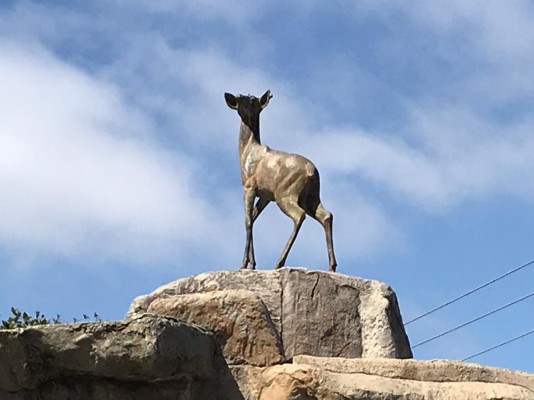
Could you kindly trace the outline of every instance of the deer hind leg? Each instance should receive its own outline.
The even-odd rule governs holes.
[[[277,203],[280,208],[286,215],[292,219],[294,223],[294,227],[292,232],[280,257],[274,269],[278,269],[284,266],[290,250],[297,236],[306,215],[305,211],[300,207],[298,203],[298,199],[288,199]]]
[[[254,270],[256,265],[254,252],[253,241],[253,208],[255,195],[254,191],[245,189],[244,194],[245,227],[246,229],[246,242],[243,259],[242,265],[241,269],[246,269],[250,263],[250,268]]]
[[[332,213],[326,210],[320,202],[315,211],[311,216],[319,222],[323,227],[325,231],[327,248],[328,252],[329,262],[329,271],[336,272],[337,263],[334,252],[333,244],[332,229],[333,217]]]

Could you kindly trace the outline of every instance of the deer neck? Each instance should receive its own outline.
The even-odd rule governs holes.
[[[250,151],[250,148],[256,145],[261,145],[260,135],[259,128],[259,116],[251,121],[241,121],[239,137],[239,149],[240,157],[243,157],[246,152]]]

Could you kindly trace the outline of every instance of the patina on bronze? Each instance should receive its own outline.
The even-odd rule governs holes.
[[[273,200],[285,214],[293,220],[294,228],[275,267],[280,268],[284,266],[289,253],[307,213],[324,227],[325,231],[330,270],[335,272],[337,264],[333,247],[332,228],[333,214],[325,209],[320,200],[320,184],[318,170],[311,161],[300,155],[273,150],[260,143],[259,114],[268,104],[273,95],[269,90],[260,98],[250,95],[235,95],[228,93],[224,94],[227,105],[238,112],[241,119],[239,135],[239,155],[244,196],[246,239],[242,268],[256,269],[253,241],[253,223],[266,206]]]

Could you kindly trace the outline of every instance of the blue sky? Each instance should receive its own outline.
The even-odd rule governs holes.
[[[274,148],[301,153],[312,159],[321,172],[323,202],[334,214],[334,239],[340,272],[386,282],[396,290],[405,321],[534,258],[534,76],[534,6],[528,1],[492,2],[471,0],[394,2],[378,1],[264,1],[248,2],[203,0],[192,2],[164,0],[5,1],[0,4],[0,259],[0,317],[7,317],[11,306],[69,318],[96,311],[107,319],[121,319],[132,299],[176,278],[211,270],[238,268],[245,243],[237,150],[238,117],[224,103],[223,92],[262,94],[270,88],[274,96],[261,118],[263,142]],[[533,329],[533,298],[416,350],[415,357],[460,359]],[[534,268],[529,267],[460,303],[408,326],[412,345],[532,292]],[[271,204],[254,226],[258,268],[271,269],[291,231],[291,221]],[[312,220],[305,221],[287,264],[327,270],[327,258],[322,229]],[[473,360],[494,366],[534,371],[534,339],[533,335]]]

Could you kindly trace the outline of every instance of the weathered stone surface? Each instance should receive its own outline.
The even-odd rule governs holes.
[[[146,312],[150,304],[157,298],[178,295],[200,293],[213,293],[222,290],[248,290],[253,292],[259,296],[265,304],[270,312],[271,318],[276,327],[280,332],[281,317],[280,313],[281,307],[282,287],[278,271],[257,271],[246,269],[242,270],[232,270],[209,272],[203,273],[187,278],[182,278],[159,287],[150,294],[137,297],[131,304],[127,313],[128,318],[133,315]]]
[[[279,334],[270,318],[268,310],[262,300],[252,292],[247,290],[225,290],[212,293],[202,293],[159,297],[149,304],[148,309],[150,313],[175,317],[198,324],[208,326],[214,331],[215,336],[223,351],[224,356],[228,363],[261,366],[279,364],[285,361],[283,350]]]
[[[247,400],[327,400],[358,400],[362,399],[389,400],[534,400],[534,375],[518,372],[485,367],[478,365],[443,360],[429,361],[378,359],[345,359],[296,356],[293,364],[286,364],[264,368],[241,366],[232,367],[232,371],[240,386],[242,392]]]
[[[404,360],[377,358],[356,359],[317,357],[303,355],[294,357],[293,363],[298,364],[303,364],[321,368],[326,371],[340,373],[357,373],[397,379],[405,379],[419,381],[444,382],[469,382],[500,383],[525,387],[534,392],[534,374],[523,372],[484,366],[479,364],[448,360]]]
[[[229,377],[229,372],[216,342],[211,334],[202,329],[171,318],[144,315],[125,322],[107,322],[41,326],[24,329],[0,331],[0,399],[97,399],[225,399],[242,398],[237,394],[237,388]]]
[[[198,293],[211,293],[227,290],[248,290],[254,292],[263,302],[269,311],[271,320],[282,339],[283,353],[288,360],[299,353],[318,356],[411,358],[412,354],[408,339],[405,333],[395,294],[388,286],[376,281],[362,279],[334,273],[296,268],[284,268],[279,270],[263,271],[239,270],[210,272],[178,280],[159,288],[149,295],[138,297],[131,305],[128,313],[129,317],[149,310],[152,303],[160,298],[168,298],[178,295]]]

